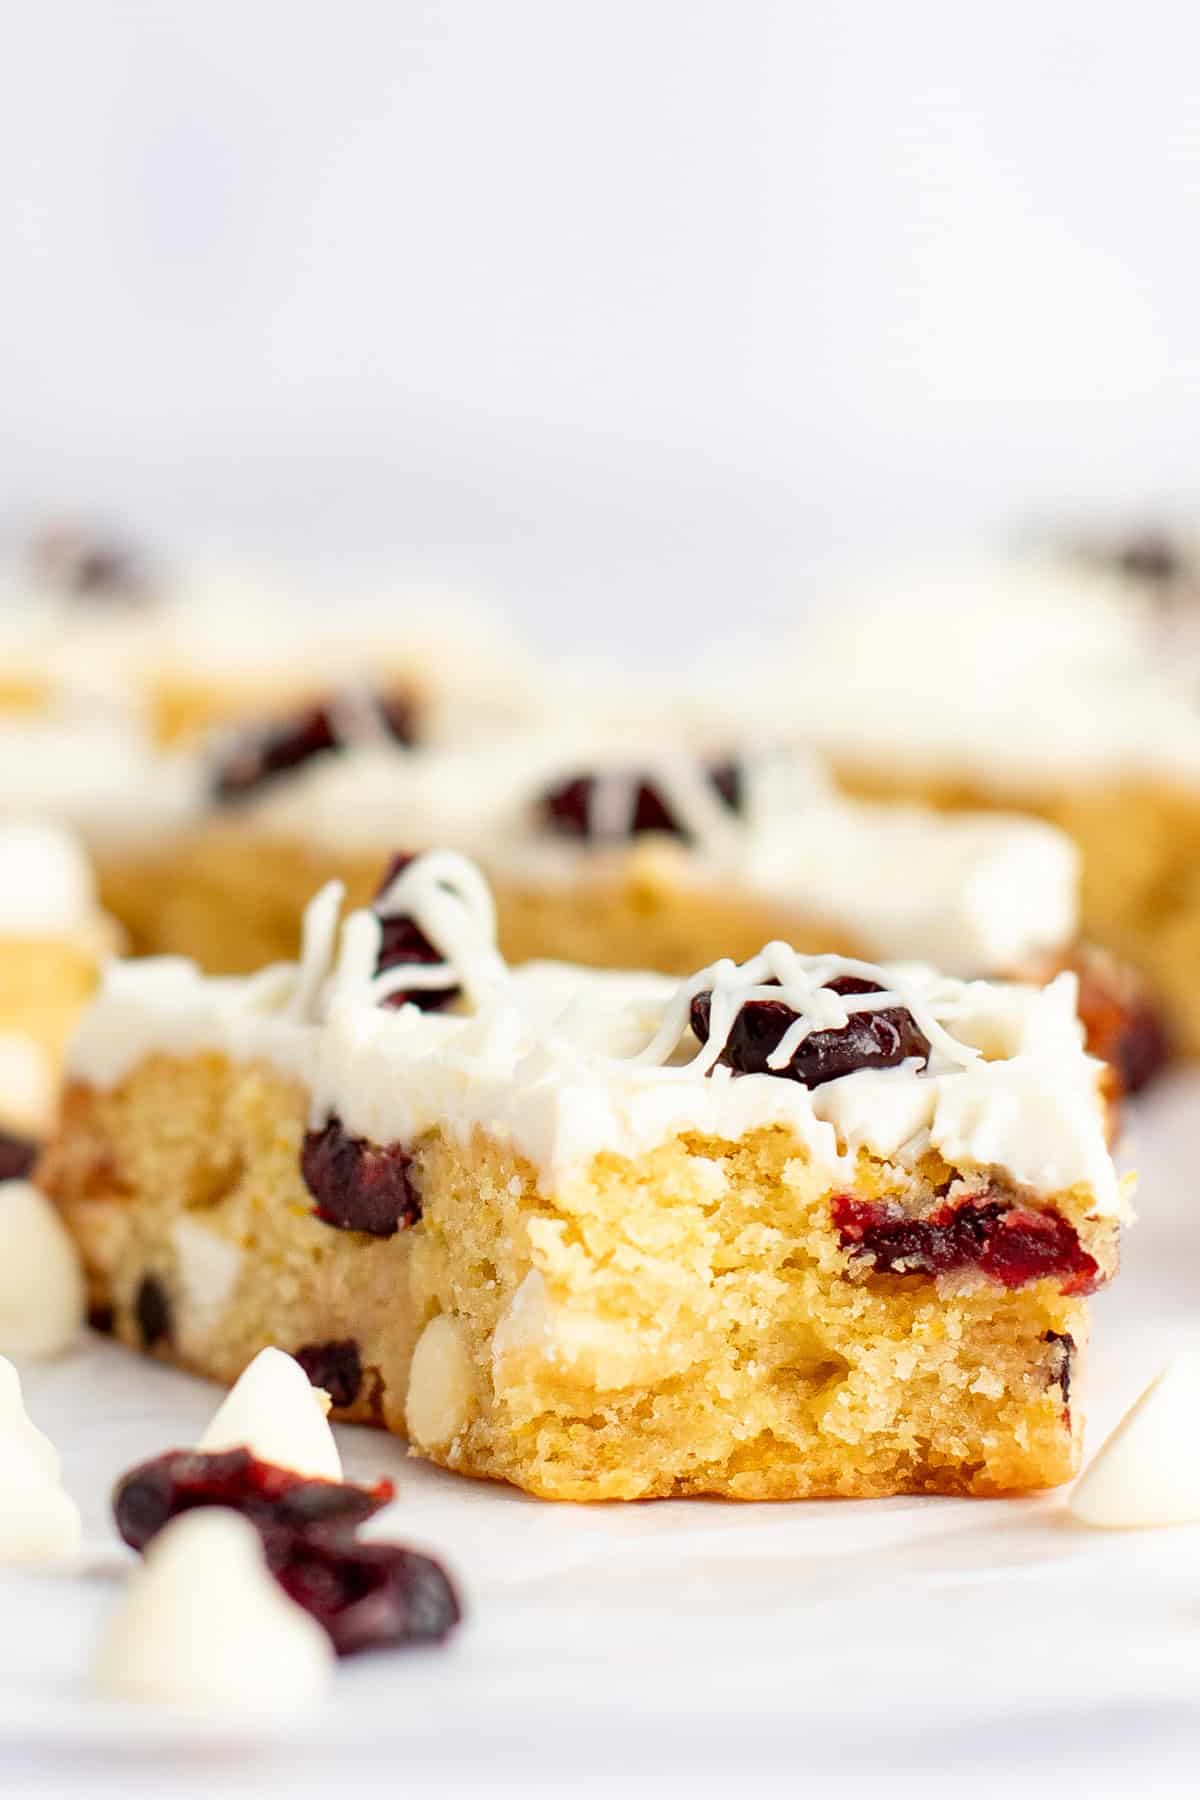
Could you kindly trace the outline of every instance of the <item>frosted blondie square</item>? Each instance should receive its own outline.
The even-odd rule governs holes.
[[[491,893],[471,863],[439,852],[399,861],[375,905],[340,920],[336,886],[309,906],[302,959],[247,978],[211,978],[175,958],[113,967],[75,1042],[63,1127],[39,1172],[83,1249],[94,1291],[126,1343],[228,1382],[269,1342],[297,1353],[346,1417],[387,1426],[444,1467],[572,1500],[715,1494],[747,1499],[1023,1491],[1068,1479],[1078,1464],[1087,1295],[1113,1276],[1127,1199],[1107,1151],[1101,1065],[1084,1052],[1071,973],[1043,988],[953,980],[918,965],[884,966],[772,944],[744,963],[719,962],[682,981],[541,963],[510,970],[495,949]]]

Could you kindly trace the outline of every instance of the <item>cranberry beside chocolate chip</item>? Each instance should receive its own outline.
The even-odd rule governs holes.
[[[328,1393],[333,1408],[343,1409],[353,1405],[362,1387],[363,1371],[358,1345],[354,1338],[305,1345],[293,1354],[312,1384]]]
[[[651,779],[629,772],[614,771],[611,775],[586,774],[570,778],[548,789],[541,798],[543,822],[559,834],[589,839],[596,835],[593,817],[593,801],[598,784],[607,781],[636,783],[627,828],[629,837],[654,832],[671,834],[686,839],[689,835],[685,827],[675,816]],[[735,812],[739,810],[742,802],[742,770],[736,762],[725,760],[704,765],[704,773],[726,807]]]
[[[314,757],[340,750],[344,745],[338,731],[336,716],[338,704],[336,699],[309,706],[291,718],[249,733],[233,745],[212,775],[212,792],[216,801],[233,801],[248,795],[275,778],[298,767]],[[402,694],[372,695],[360,702],[349,696],[345,703],[348,708],[356,704],[370,705],[389,738],[401,744],[411,744],[415,737],[415,714],[410,698]]]
[[[338,1117],[332,1117],[322,1129],[306,1132],[301,1155],[301,1174],[316,1203],[316,1216],[333,1227],[365,1232],[378,1237],[390,1237],[401,1227],[414,1225],[421,1217],[421,1204],[408,1172],[413,1158],[398,1146],[377,1147],[347,1134]]]
[[[448,1576],[434,1559],[391,1543],[357,1541],[340,1532],[313,1532],[293,1536],[288,1556],[275,1573],[283,1589],[327,1630],[338,1656],[413,1643],[440,1641],[461,1618],[460,1604]]]
[[[809,1031],[784,1068],[773,1068],[768,1060],[799,1015],[782,1000],[745,1001],[735,1018],[718,1061],[739,1074],[764,1073],[787,1077],[813,1088],[858,1070],[894,1067],[913,1056],[927,1062],[931,1046],[906,1007],[850,1013],[846,1027]],[[701,1043],[709,1039],[712,992],[704,991],[692,999],[691,1028]],[[877,983],[856,977],[842,975],[825,984],[832,991],[843,996],[885,992]]]
[[[258,1530],[267,1564],[283,1590],[323,1626],[341,1657],[369,1649],[440,1640],[461,1619],[461,1608],[452,1583],[436,1561],[395,1544],[358,1541],[354,1532],[393,1497],[393,1484],[385,1479],[369,1488],[311,1478],[258,1460],[244,1447],[222,1452],[172,1451],[136,1467],[120,1480],[113,1498],[114,1516],[123,1540],[142,1551],[175,1516],[198,1507],[217,1506],[237,1511]]]
[[[374,909],[381,920],[381,945],[375,973],[380,974],[398,967],[438,965],[443,958],[414,921],[407,915],[378,914],[378,903],[394,880],[417,858],[412,854],[400,853],[390,862],[375,896]],[[431,990],[417,986],[392,993],[381,1003],[388,1008],[397,1008],[409,1002],[424,1010],[438,1010],[457,998],[461,991],[457,983]]]
[[[385,1479],[371,1489],[306,1476],[256,1459],[247,1448],[224,1451],[173,1450],[137,1466],[122,1477],[113,1495],[114,1516],[122,1539],[141,1551],[171,1519],[198,1506],[219,1506],[239,1512],[259,1529],[268,1561],[273,1567],[287,1553],[287,1534],[333,1524],[354,1529],[384,1507],[393,1496],[393,1485]]]

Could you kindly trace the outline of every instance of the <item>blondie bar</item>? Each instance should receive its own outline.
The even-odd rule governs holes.
[[[339,920],[340,891],[331,885],[308,908],[301,961],[245,978],[211,978],[178,958],[112,965],[75,1041],[62,1127],[39,1172],[85,1254],[93,1295],[126,1343],[228,1382],[268,1343],[293,1351],[346,1418],[384,1425],[444,1466],[566,1500],[709,1494],[751,1499],[928,1492],[996,1494],[1062,1482],[1077,1468],[1088,1294],[1112,1277],[1127,1199],[1107,1151],[1101,1065],[1084,1052],[1071,973],[1043,987],[971,982],[771,943],[743,964],[723,960],[682,980],[539,963],[512,970],[496,951],[491,893],[472,863],[441,851],[399,861],[376,905]]]

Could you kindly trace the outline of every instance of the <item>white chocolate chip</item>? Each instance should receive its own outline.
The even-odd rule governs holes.
[[[45,1477],[57,1481],[61,1471],[61,1459],[52,1441],[32,1423],[25,1408],[19,1374],[11,1362],[0,1355],[0,1443],[6,1440],[16,1443]]]
[[[283,1592],[267,1569],[256,1530],[240,1516],[222,1509],[204,1507],[175,1519],[151,1544],[101,1642],[92,1677],[93,1687],[106,1694],[189,1710],[247,1718],[300,1714],[327,1690],[333,1674],[334,1652],[325,1631]]]
[[[69,1349],[81,1329],[86,1307],[85,1283],[78,1250],[50,1201],[27,1181],[0,1182],[0,1353],[33,1357],[51,1357]]]
[[[1111,1528],[1146,1528],[1200,1521],[1200,1353],[1192,1351],[1174,1358],[1140,1397],[1100,1449],[1074,1488],[1068,1506],[1075,1517],[1090,1525]]]
[[[470,1420],[474,1397],[474,1381],[464,1326],[450,1315],[442,1314],[431,1320],[424,1329],[414,1350],[407,1393],[406,1412],[408,1435],[419,1447],[442,1449],[452,1441]]]
[[[54,1446],[30,1421],[24,1407],[19,1378],[12,1365],[0,1357],[0,1564],[40,1564],[73,1554],[79,1548],[82,1533],[79,1510],[60,1483],[60,1459]]]
[[[171,1232],[172,1246],[175,1252],[178,1283],[176,1314],[176,1336],[183,1350],[203,1346],[220,1324],[238,1281],[244,1257],[239,1246],[188,1215],[183,1215],[175,1222]]]
[[[9,1437],[0,1437],[0,1565],[39,1565],[72,1555],[79,1549],[82,1537],[81,1517],[77,1506],[56,1478],[49,1477],[24,1445]]]
[[[197,1446],[205,1452],[247,1447],[258,1459],[312,1477],[339,1481],[343,1475],[340,1457],[327,1418],[330,1402],[324,1390],[312,1386],[298,1361],[277,1348],[266,1348],[254,1358],[218,1410]]]

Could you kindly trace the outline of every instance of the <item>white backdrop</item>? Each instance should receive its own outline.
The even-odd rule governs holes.
[[[64,502],[128,518],[163,537],[280,548],[305,559],[367,554],[484,583],[557,640],[663,650],[680,631],[791,613],[815,561],[834,549],[1014,523],[1063,505],[1188,503],[1200,484],[1197,460],[1200,14],[1174,0],[1010,0],[1003,6],[920,0],[189,0],[8,0],[0,59],[0,173],[4,223],[0,299],[0,493],[6,518]]]

